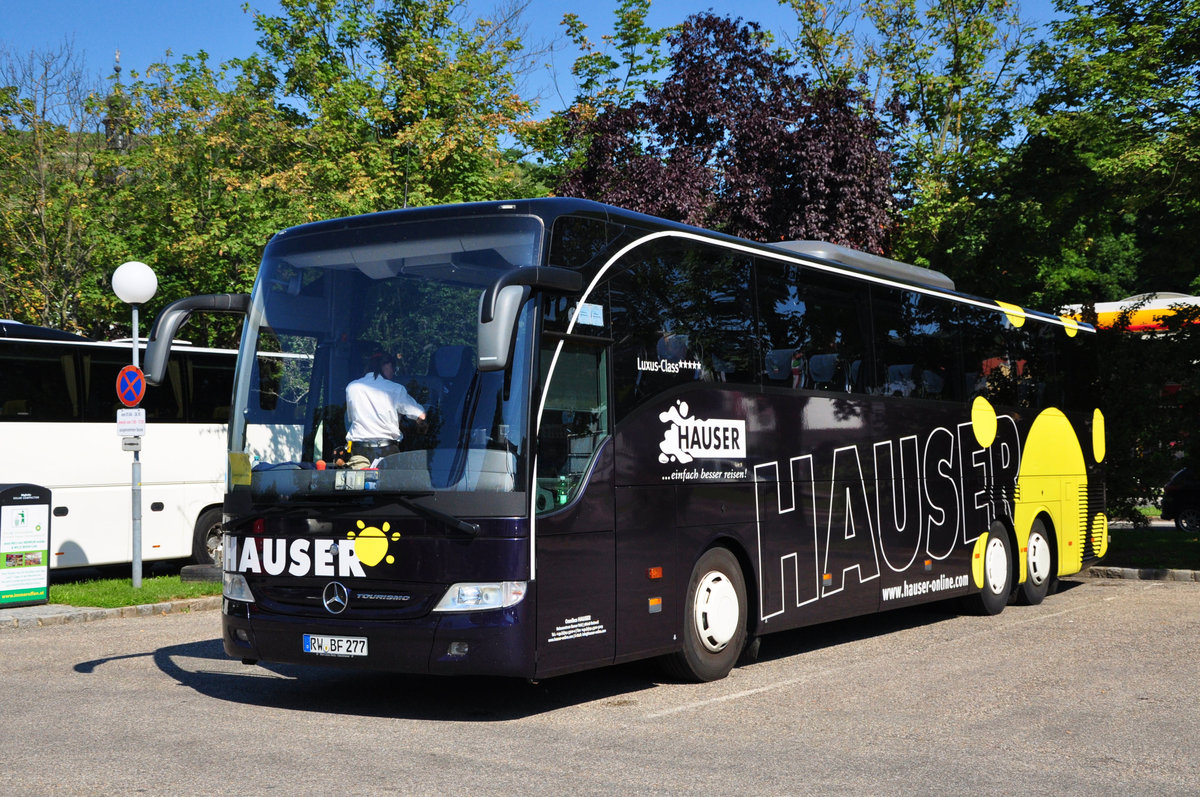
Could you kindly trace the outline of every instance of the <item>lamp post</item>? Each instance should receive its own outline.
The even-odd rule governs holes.
[[[112,285],[114,292],[121,301],[131,305],[132,311],[132,364],[135,368],[139,365],[138,342],[138,306],[150,300],[157,290],[157,277],[150,267],[140,261],[129,261],[117,268],[112,277]],[[132,478],[132,568],[131,576],[133,589],[140,588],[142,583],[141,520],[141,483],[140,440],[133,449]]]

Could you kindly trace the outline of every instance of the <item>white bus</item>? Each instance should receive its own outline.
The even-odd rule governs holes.
[[[56,569],[132,562],[132,452],[123,451],[116,427],[116,410],[123,407],[116,394],[116,374],[131,361],[130,343],[99,343],[70,333],[0,320],[0,439],[4,456],[0,469],[0,483],[31,483],[50,488],[52,501],[50,566]],[[220,562],[221,505],[225,481],[227,424],[235,351],[182,346],[161,386],[149,387],[140,406],[146,409],[147,429],[142,441],[142,561],[188,558],[198,563]]]

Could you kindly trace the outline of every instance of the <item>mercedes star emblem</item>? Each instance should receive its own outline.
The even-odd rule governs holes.
[[[327,584],[323,592],[322,600],[325,607],[331,614],[338,614],[345,610],[348,605],[349,593],[347,588],[342,584],[335,581]]]

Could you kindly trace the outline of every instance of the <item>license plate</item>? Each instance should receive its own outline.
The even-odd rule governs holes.
[[[361,637],[347,637],[319,635],[303,634],[303,649],[305,653],[330,656],[368,656],[368,639]]]

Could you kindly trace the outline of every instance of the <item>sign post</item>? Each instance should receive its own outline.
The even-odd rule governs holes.
[[[114,273],[112,280],[114,292],[122,301],[132,306],[132,364],[122,369],[118,376],[116,388],[118,397],[126,407],[135,408],[143,397],[145,390],[145,377],[139,368],[138,337],[138,307],[152,298],[157,288],[157,277],[149,266],[137,261],[130,261],[121,265]],[[132,587],[136,589],[142,586],[141,494],[140,440],[145,430],[145,410],[132,410],[140,413],[140,428],[136,434],[126,435],[122,430],[122,410],[118,411],[118,434],[125,438],[132,437],[134,441],[130,446],[124,438],[121,449],[133,451],[132,476]],[[137,423],[132,419],[127,419],[127,423]]]

